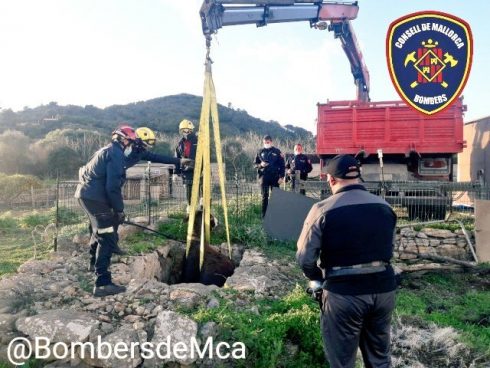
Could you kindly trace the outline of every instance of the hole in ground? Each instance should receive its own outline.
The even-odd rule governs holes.
[[[169,241],[165,246],[160,248],[153,253],[148,255],[138,257],[139,259],[134,261],[140,265],[134,265],[134,269],[138,268],[147,275],[150,274],[159,281],[170,285],[182,283],[201,283],[207,285],[215,285],[222,287],[226,281],[226,279],[232,275],[234,271],[239,265],[244,252],[244,246],[232,245],[232,258],[230,261],[228,247],[225,243],[220,246],[206,246],[206,251],[204,257],[204,264],[201,270],[199,270],[199,242],[193,242],[189,253],[189,257],[185,257],[185,244],[175,241]]]

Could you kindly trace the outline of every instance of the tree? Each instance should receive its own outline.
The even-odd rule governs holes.
[[[49,153],[47,159],[45,163],[45,173],[51,177],[55,177],[59,174],[61,178],[72,178],[77,177],[78,171],[80,167],[85,163],[80,156],[76,151],[69,147],[65,146],[60,147],[56,148]]]
[[[0,135],[0,157],[2,158],[0,161],[0,172],[8,174],[21,174],[28,173],[32,166],[32,160],[29,154],[30,139],[21,132],[12,130],[8,130]]]

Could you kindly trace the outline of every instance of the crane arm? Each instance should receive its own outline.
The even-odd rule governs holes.
[[[339,38],[349,61],[357,90],[357,100],[369,102],[369,73],[366,66],[350,21],[357,17],[358,9],[357,2],[323,2],[319,0],[204,0],[200,13],[202,22],[203,34],[208,35],[215,33],[222,27],[232,25],[255,24],[259,26],[264,26],[270,23],[281,23],[288,22],[309,21],[312,28],[333,30],[335,38]]]

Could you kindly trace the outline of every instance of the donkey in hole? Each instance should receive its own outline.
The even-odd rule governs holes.
[[[201,283],[205,285],[215,285],[222,287],[228,277],[232,275],[234,271],[234,265],[227,255],[221,253],[209,244],[205,244],[204,251],[204,259],[202,268],[199,267],[200,259],[200,249],[201,227],[203,216],[203,210],[196,211],[191,243],[188,255],[184,261],[183,275],[182,282],[187,283]],[[211,214],[211,230],[217,226],[217,221]]]

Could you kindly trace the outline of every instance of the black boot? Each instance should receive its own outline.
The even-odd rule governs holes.
[[[124,286],[116,285],[112,283],[107,285],[101,286],[95,286],[93,291],[93,295],[96,297],[101,297],[122,293],[126,291],[126,287]]]
[[[118,255],[126,255],[127,253],[126,251],[122,249],[117,245],[113,248],[113,249],[112,253]]]

